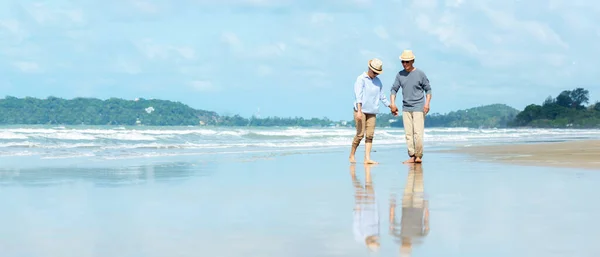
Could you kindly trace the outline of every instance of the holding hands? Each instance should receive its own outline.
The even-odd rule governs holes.
[[[395,104],[391,104],[389,107],[391,112],[394,116],[398,116],[398,109],[396,105]]]

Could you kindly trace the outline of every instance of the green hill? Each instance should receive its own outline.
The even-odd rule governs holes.
[[[554,128],[600,128],[600,103],[598,102],[586,106],[585,104],[589,102],[589,91],[583,88],[576,88],[573,90],[564,90],[554,98],[549,95],[541,105],[535,104],[529,104],[523,111],[519,113],[511,123],[512,126],[521,127]]]
[[[453,111],[446,114],[432,113],[434,114],[428,114],[425,120],[425,127],[451,127],[490,128],[496,128],[507,127],[509,123],[520,112],[516,109],[504,104],[492,104],[463,110]],[[389,123],[391,127],[403,127],[401,116],[396,117],[389,115],[387,116],[398,121]]]
[[[71,125],[136,125],[139,121],[139,125],[164,126],[205,125],[230,126],[299,126],[303,127],[320,126],[330,126],[333,122],[326,118],[320,118],[305,119],[301,117],[289,118],[272,117],[262,118],[245,118],[238,115],[230,116],[220,116],[215,112],[195,109],[182,103],[164,100],[146,99],[127,100],[116,98],[112,98],[105,100],[94,98],[83,98],[65,99],[54,97],[43,99],[30,97],[20,98],[9,96],[0,100],[0,125],[27,125],[48,124]]]
[[[182,103],[165,100],[145,99],[127,100],[116,98],[102,100],[95,98],[83,98],[65,99],[54,97],[43,99],[29,97],[19,98],[9,96],[0,100],[0,125],[54,124],[67,125],[134,125],[138,124],[156,126],[210,125],[221,126],[295,126],[306,127],[339,126],[354,127],[354,120],[335,122],[325,117],[307,119],[300,117],[288,118],[276,117],[256,118],[258,117],[245,118],[238,115],[230,116],[220,116],[215,112],[195,109]],[[493,104],[455,111],[444,114],[433,113],[426,116],[425,127],[459,127],[482,128],[522,127],[581,128],[600,128],[600,103],[585,105],[589,100],[589,92],[581,87],[576,89],[562,91],[556,98],[548,97],[542,105],[530,104],[522,112],[504,104]],[[403,127],[401,115],[397,117],[387,113],[377,115],[377,127]]]
[[[77,125],[81,124],[90,125],[135,125],[137,120],[146,125],[197,125],[201,123],[215,123],[219,116],[214,112],[194,109],[182,103],[163,100],[149,100],[145,99],[129,100],[114,98],[103,100],[92,98],[77,98],[69,100],[55,97],[50,97],[43,99],[29,97],[19,98],[9,96],[0,100],[0,124],[48,124]]]

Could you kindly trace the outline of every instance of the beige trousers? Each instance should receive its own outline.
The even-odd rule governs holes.
[[[411,157],[417,157],[421,158],[423,155],[423,146],[424,124],[424,119],[425,117],[423,111],[403,111],[403,122],[405,133],[408,155]]]
[[[420,165],[411,165],[408,172],[402,203],[402,207],[407,208],[424,208],[424,186],[422,166]]]
[[[354,118],[356,127],[356,134],[354,137],[352,145],[353,147],[357,147],[366,135],[365,143],[371,143],[373,139],[376,121],[376,114],[363,114],[361,119]],[[353,114],[356,113],[355,109]]]

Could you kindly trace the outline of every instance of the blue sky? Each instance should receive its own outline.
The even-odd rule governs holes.
[[[556,96],[560,91],[580,86],[589,89],[591,101],[600,100],[598,65],[600,30],[595,24],[600,21],[600,2],[581,0],[519,1],[417,0],[413,1],[335,0],[243,0],[213,1],[203,0],[39,1],[7,0],[0,3],[0,95],[46,97],[50,95],[67,98],[79,97],[159,98],[183,102],[195,108],[213,110],[223,114],[240,114],[247,117],[260,110],[260,116],[278,116],[329,117],[335,119],[351,119],[352,90],[355,77],[366,69],[368,59],[375,57],[383,59],[385,72],[381,77],[388,95],[394,77],[401,67],[398,57],[404,48],[412,49],[417,57],[415,65],[427,73],[433,88],[432,111],[440,113],[492,103],[505,103],[520,109],[531,103],[540,103],[549,95]]]

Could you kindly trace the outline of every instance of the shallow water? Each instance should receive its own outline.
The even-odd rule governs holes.
[[[21,160],[33,157],[47,163],[62,163],[66,161],[92,162],[108,160],[119,160],[192,157],[208,155],[262,153],[286,153],[300,151],[308,151],[339,148],[346,148],[356,131],[352,128],[327,127],[323,128],[262,128],[240,127],[159,127],[133,126],[124,127],[108,126],[0,126],[0,163],[6,166],[22,168]],[[482,144],[500,144],[520,142],[540,142],[595,138],[600,138],[600,130],[544,129],[478,129],[456,128],[425,128],[424,140],[429,149]],[[375,146],[382,149],[405,144],[404,130],[396,128],[378,128],[375,132]]]
[[[358,193],[356,185],[365,187],[366,177],[364,164],[354,165],[356,180],[352,177],[346,149],[290,154],[224,155],[220,158],[142,160],[81,165],[73,163],[54,163],[50,169],[43,163],[20,169],[0,169],[0,246],[3,256],[61,256],[372,256],[354,226],[358,224],[379,232],[378,256],[400,256],[402,237],[390,235],[390,200],[395,198],[394,233],[412,241],[412,246],[403,248],[418,256],[600,256],[600,246],[596,242],[600,223],[596,217],[600,207],[594,197],[598,192],[600,173],[586,170],[527,167],[473,161],[463,156],[428,152],[424,163],[417,168],[399,164],[406,157],[402,148],[379,149],[372,157],[382,163],[369,168],[372,194]],[[372,196],[377,211],[363,215],[362,222],[355,222],[356,196]],[[423,228],[418,202],[429,201],[429,233],[419,236]],[[402,203],[409,203],[409,198],[414,209],[402,211]],[[358,161],[362,160],[362,147],[358,152]]]

